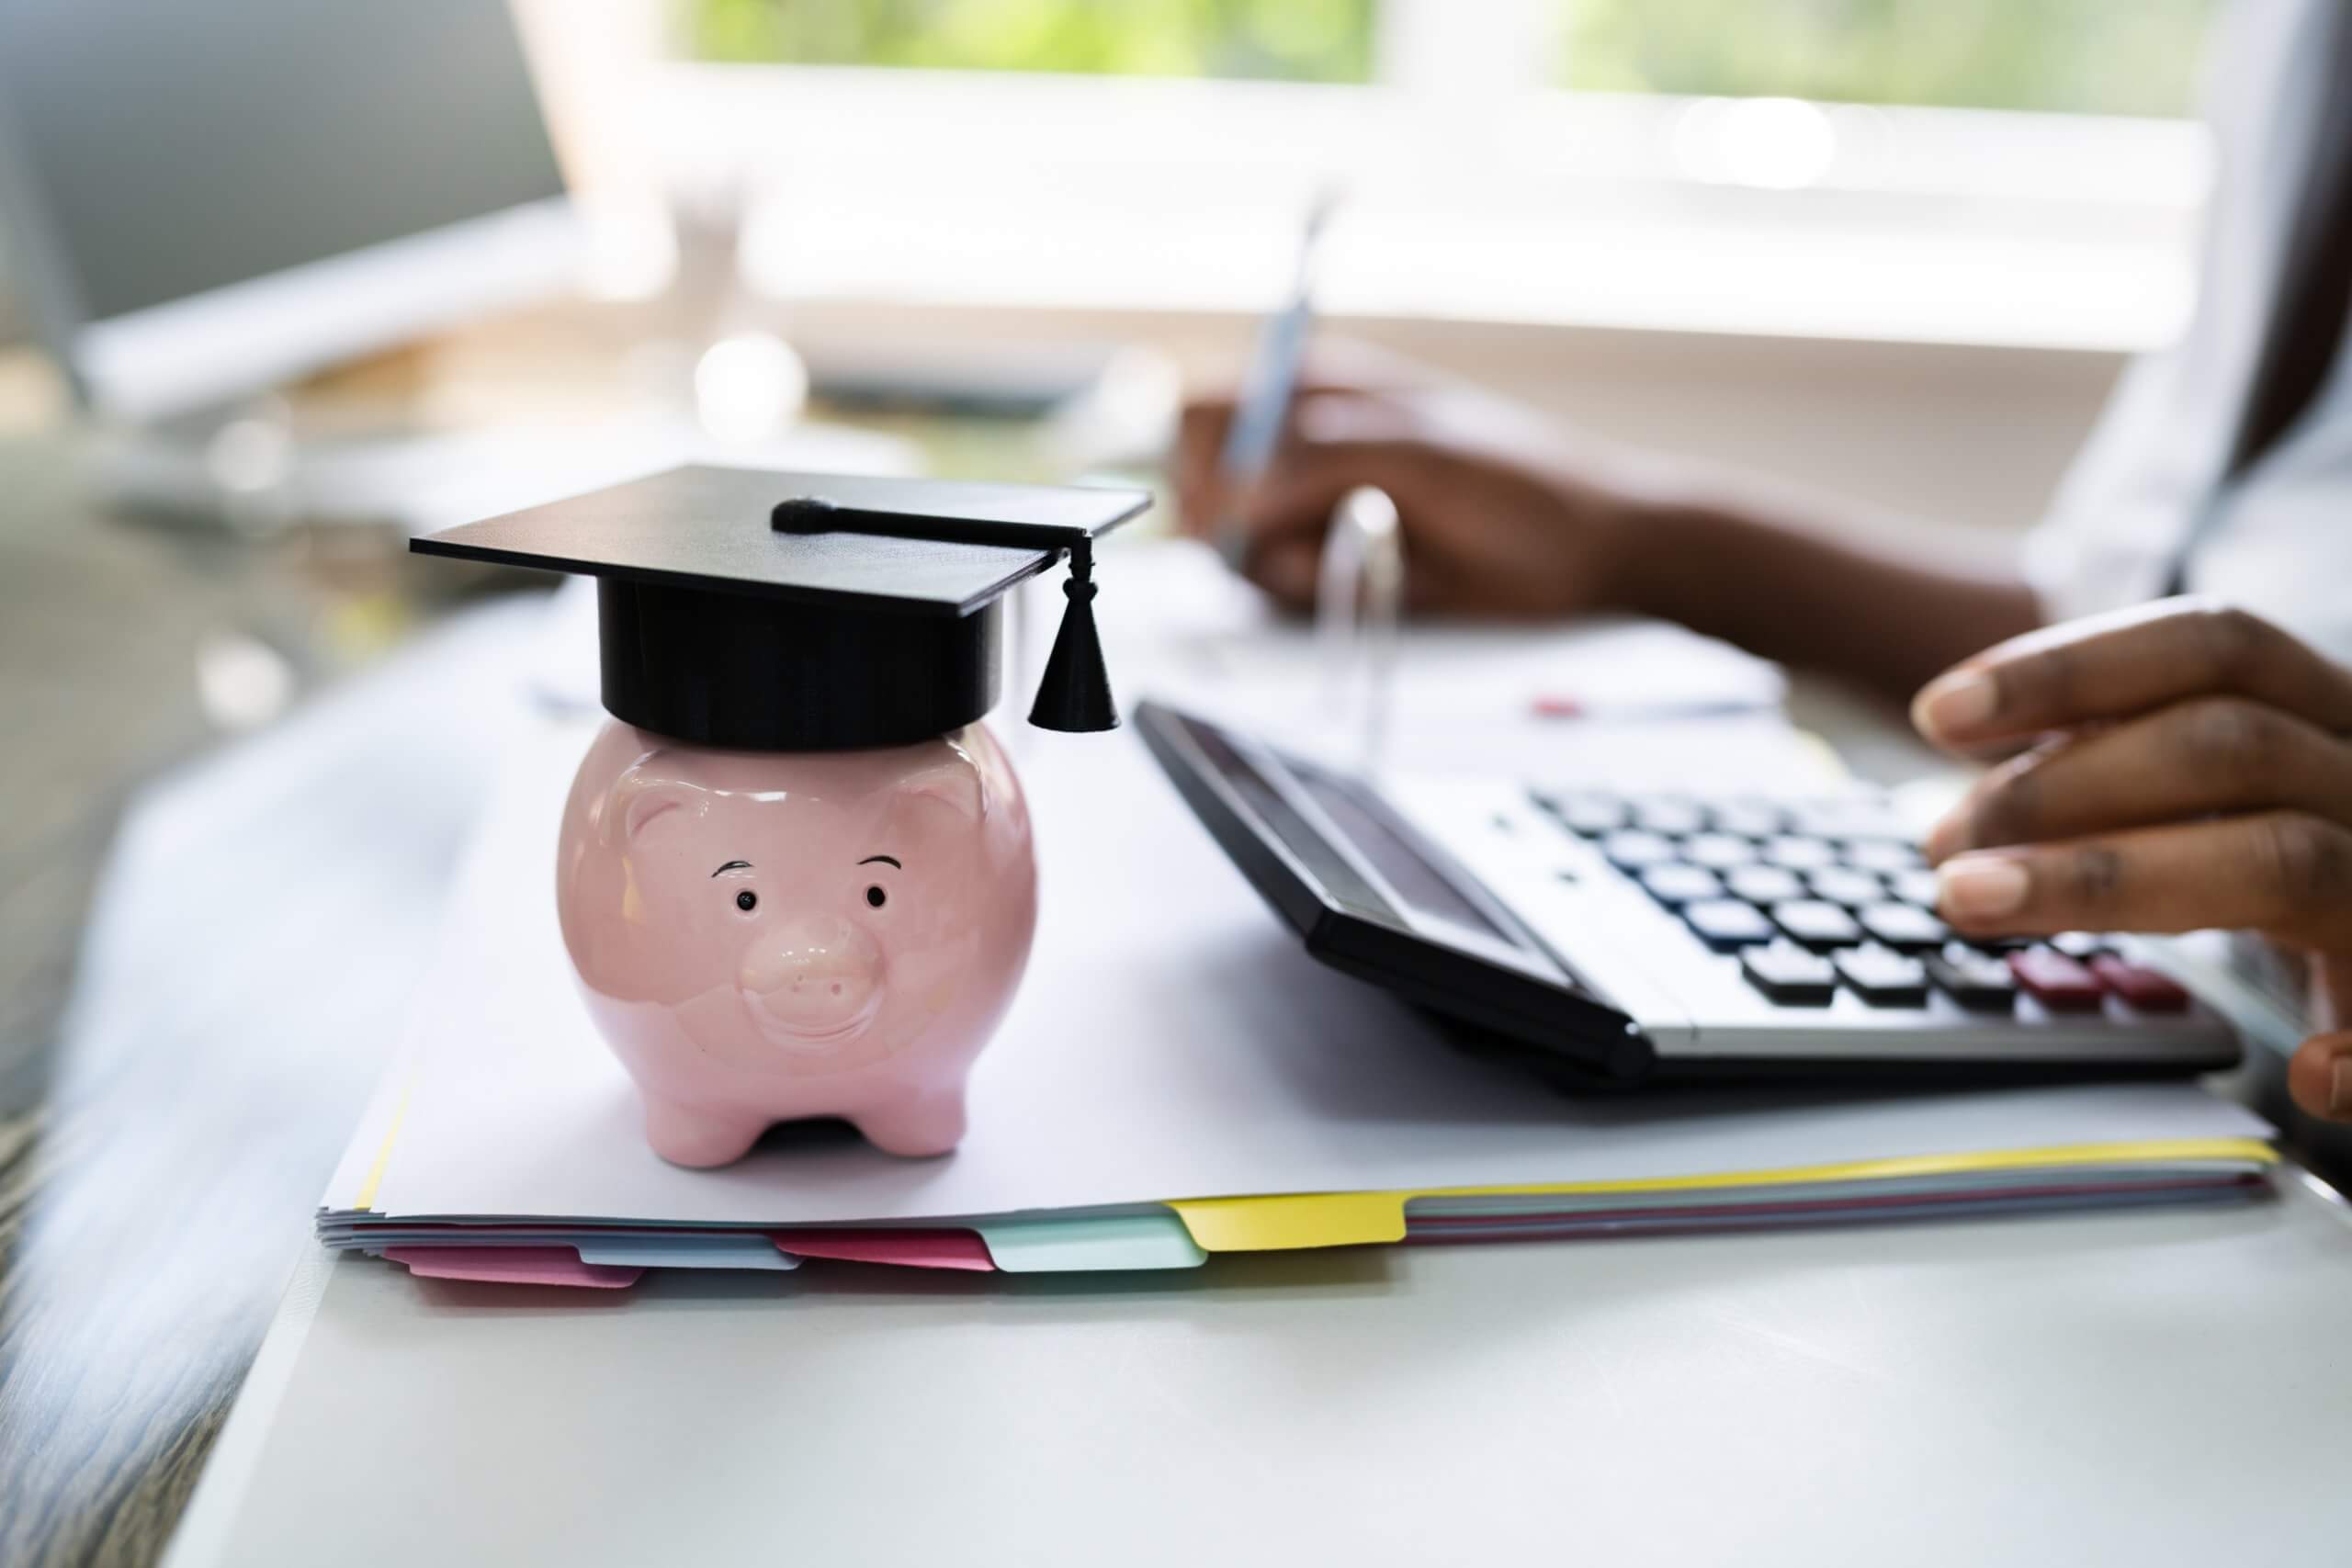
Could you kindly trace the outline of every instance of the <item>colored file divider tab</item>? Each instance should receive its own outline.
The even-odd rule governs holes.
[[[404,1083],[389,1124],[374,1157],[367,1170],[352,1207],[358,1211],[368,1211],[373,1208],[408,1110],[413,1085],[413,1079]]]
[[[384,1257],[406,1266],[413,1275],[467,1281],[617,1289],[634,1285],[643,1273],[642,1268],[587,1264],[570,1247],[425,1247],[386,1248]]]
[[[1722,1190],[1871,1179],[1917,1179],[1956,1174],[2193,1162],[2234,1162],[2267,1168],[2279,1157],[2270,1144],[2256,1138],[2211,1137],[2147,1140],[1883,1158],[1691,1176],[1507,1186],[1437,1188],[1414,1197],[1500,1197],[1515,1195],[1583,1194]]]
[[[1368,1191],[1176,1201],[1170,1203],[1194,1241],[1208,1252],[1272,1250],[1392,1243],[1403,1240],[1407,1233],[1404,1192]]]
[[[797,1259],[778,1250],[761,1234],[684,1229],[667,1232],[532,1226],[472,1227],[420,1223],[415,1225],[370,1231],[364,1239],[368,1252],[382,1256],[396,1248],[571,1248],[583,1262],[599,1265],[649,1268],[688,1268],[788,1271],[797,1266]]]
[[[1208,1256],[1175,1213],[1150,1214],[1057,1218],[1017,1218],[978,1222],[977,1228],[998,1269],[1010,1272],[1149,1270],[1193,1268],[1201,1265]]]
[[[1492,1198],[1708,1191],[1869,1179],[1916,1179],[1942,1175],[2043,1168],[2091,1168],[2167,1161],[2242,1162],[2259,1167],[2276,1162],[2276,1152],[2260,1139],[2191,1138],[1904,1157],[1683,1177],[1565,1183],[1430,1189],[1427,1191],[1364,1191],[1170,1201],[1194,1242],[1210,1253],[1394,1243],[1407,1235],[1406,1203],[1416,1198]]]
[[[910,1267],[991,1272],[997,1268],[982,1237],[970,1229],[922,1228],[842,1228],[783,1229],[764,1233],[776,1248],[797,1257]]]
[[[798,1258],[779,1250],[760,1235],[699,1235],[688,1232],[667,1235],[579,1236],[571,1242],[583,1263],[607,1266],[788,1271],[798,1267]]]

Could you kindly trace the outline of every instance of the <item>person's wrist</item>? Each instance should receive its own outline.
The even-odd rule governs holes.
[[[1679,502],[1634,493],[1616,493],[1600,502],[1600,519],[1593,530],[1596,559],[1591,576],[1592,597],[1603,607],[1647,616],[1679,619],[1688,614],[1681,591],[1689,585],[1692,556],[1703,530],[1693,509]]]

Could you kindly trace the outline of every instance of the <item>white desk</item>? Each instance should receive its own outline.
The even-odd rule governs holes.
[[[319,1260],[280,1319],[191,1511],[173,1563],[683,1563],[729,1561],[1136,1564],[1220,1562],[2343,1563],[2352,1552],[2352,1239],[2343,1205],[2287,1175],[2278,1201],[2248,1207],[1692,1239],[1419,1248],[1216,1259],[1202,1274],[1100,1279],[928,1277],[811,1266],[796,1276],[658,1277],[614,1297],[419,1282],[377,1262]]]
[[[312,1257],[273,1329],[175,1546],[175,1568],[329,1562],[361,1564],[963,1562],[984,1563],[1702,1562],[2345,1563],[2352,1555],[2352,1235],[2344,1207],[2286,1173],[2278,1201],[2249,1206],[1756,1235],[1218,1258],[1201,1272],[1126,1277],[940,1276],[814,1265],[792,1276],[657,1277],[611,1296],[425,1282],[380,1263]]]

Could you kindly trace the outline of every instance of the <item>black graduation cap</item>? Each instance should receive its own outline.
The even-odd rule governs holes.
[[[978,719],[995,704],[1002,593],[1068,556],[1067,608],[1030,718],[1049,730],[1107,730],[1117,724],[1092,615],[1092,541],[1149,506],[1146,491],[810,474],[693,465],[412,540],[413,551],[595,576],[598,580],[603,704],[617,719],[697,745],[767,750],[829,750],[912,743]]]

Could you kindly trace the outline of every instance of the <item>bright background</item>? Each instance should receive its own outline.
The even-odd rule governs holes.
[[[515,0],[574,184],[613,221],[611,291],[641,295],[668,284],[718,332],[773,331],[808,352],[955,352],[1004,362],[1080,344],[1147,343],[1198,381],[1229,377],[1258,316],[1283,297],[1302,215],[1322,191],[1343,194],[1321,255],[1317,303],[1330,327],[1487,380],[1600,432],[1763,468],[1910,515],[2016,529],[2037,514],[2126,357],[2175,336],[2193,299],[2196,226],[2214,164],[2209,134],[2192,117],[2201,46],[2222,0]]]
[[[1742,331],[1912,341],[2136,349],[2176,331],[2188,299],[2186,241],[2211,162],[2202,132],[2185,122],[2211,0],[1155,0],[1116,6],[1037,0],[676,0],[663,18],[657,119],[672,167],[745,192],[750,275],[772,296],[1187,309],[1252,309],[1280,286],[1299,210],[1325,185],[1348,195],[1329,246],[1323,302],[1340,314]]]
[[[1321,190],[1345,193],[1321,256],[1317,305],[1333,328],[1482,378],[1600,432],[1746,465],[1909,515],[2014,530],[2038,514],[2128,355],[2174,337],[2193,299],[2196,230],[2214,157],[2193,110],[2202,40],[2222,5],[2207,0],[526,0],[576,173],[592,190],[660,193],[688,236],[724,239],[749,312],[801,344],[1014,354],[1072,340],[1150,343],[1200,379],[1229,377],[1257,317],[1286,288],[1302,214]]]

